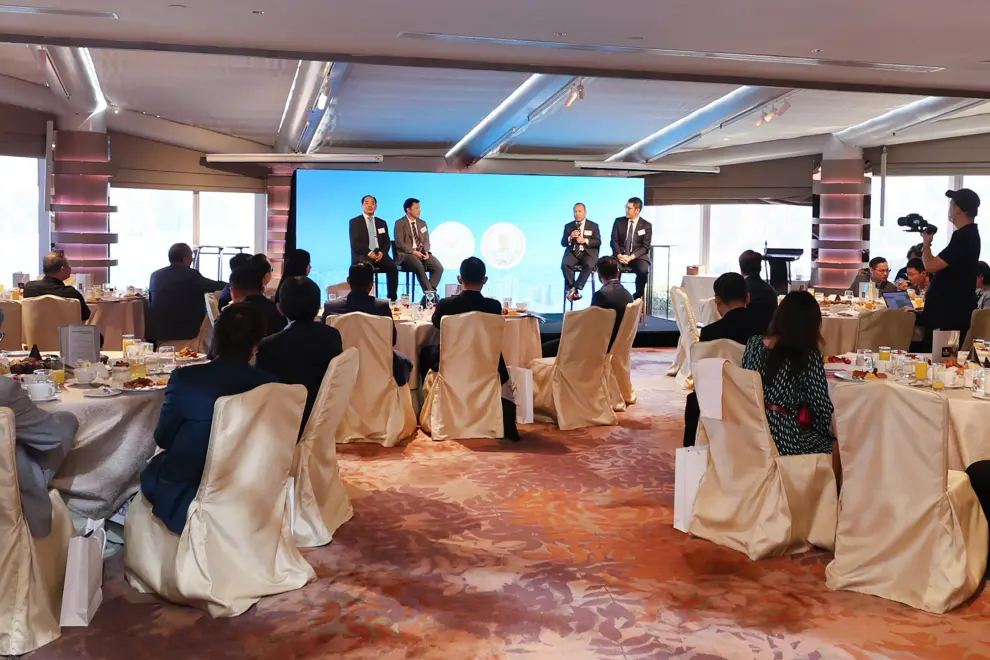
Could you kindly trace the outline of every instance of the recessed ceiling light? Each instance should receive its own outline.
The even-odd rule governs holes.
[[[823,49],[817,48],[813,49],[810,51],[815,54],[818,54],[823,52]]]
[[[253,9],[252,14],[257,15],[264,15],[265,12],[262,10],[254,10]]]
[[[562,37],[567,36],[567,33],[563,31],[559,31],[554,33],[554,36],[558,37]]]
[[[169,7],[171,9],[187,9],[187,6],[182,4],[170,4]]]
[[[105,11],[85,9],[68,9],[48,7],[20,6],[16,5],[0,5],[0,13],[35,15],[52,15],[69,16],[87,18],[93,18],[118,19],[119,17],[117,13],[110,11]]]
[[[641,36],[632,36],[628,38],[631,41],[642,41],[645,39]]]

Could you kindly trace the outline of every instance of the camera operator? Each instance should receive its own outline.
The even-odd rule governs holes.
[[[946,191],[946,197],[950,199],[948,217],[955,228],[947,247],[936,256],[932,253],[931,244],[935,232],[926,229],[923,233],[923,263],[926,271],[933,276],[927,295],[923,321],[929,333],[934,330],[957,330],[964,336],[970,325],[972,312],[976,307],[976,299],[972,289],[977,276],[981,244],[979,230],[975,223],[980,203],[980,197],[972,190],[963,188],[955,191]]]

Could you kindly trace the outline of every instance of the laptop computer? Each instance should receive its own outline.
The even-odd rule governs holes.
[[[899,291],[895,292],[886,292],[881,294],[889,309],[899,310],[904,309],[914,309],[913,303],[908,293],[903,291]]]

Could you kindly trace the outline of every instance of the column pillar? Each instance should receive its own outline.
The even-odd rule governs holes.
[[[840,293],[846,290],[860,269],[866,266],[870,258],[870,178],[864,174],[864,163],[861,149],[847,146],[835,138],[823,155],[820,171],[813,181],[812,268],[812,282],[816,290],[826,293]]]
[[[273,280],[270,286],[277,286],[277,282],[281,277],[286,248],[293,168],[277,168],[272,171],[266,180],[267,196],[267,227],[266,244],[260,247],[268,256],[274,268]]]

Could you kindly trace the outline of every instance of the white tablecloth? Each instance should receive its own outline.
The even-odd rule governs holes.
[[[714,297],[713,285],[718,276],[712,275],[685,275],[682,280],[681,287],[685,292],[695,312],[699,310],[700,302],[704,299]]]
[[[153,437],[165,391],[135,394],[124,394],[106,399],[86,398],[82,394],[90,388],[67,386],[60,402],[43,403],[38,406],[49,412],[70,411],[79,419],[80,425],[72,449],[51,483],[61,494],[70,510],[77,514],[96,519],[109,517],[132,495],[138,491],[140,473],[155,451],[156,445]]]

